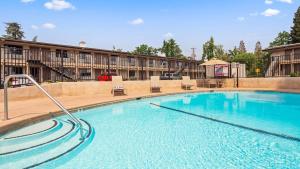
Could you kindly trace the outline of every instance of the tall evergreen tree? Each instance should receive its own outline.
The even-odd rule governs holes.
[[[241,53],[246,53],[247,52],[244,41],[242,41],[244,40],[240,41],[239,50]]]
[[[294,21],[293,20],[294,26],[293,26],[290,34],[291,38],[291,43],[300,43],[300,6],[295,14]]]
[[[206,42],[203,46],[203,53],[202,57],[205,61],[205,59],[209,60],[217,56],[215,55],[216,49],[216,47],[214,43],[214,39],[212,36],[209,41]]]
[[[262,42],[258,41],[255,46],[255,56],[260,57],[262,53],[262,48],[261,43]]]
[[[24,32],[23,33],[22,28],[20,24],[15,22],[10,22],[12,23],[6,23],[5,22],[6,26],[5,30],[6,34],[2,36],[5,38],[19,40],[23,39],[24,37],[25,39]]]

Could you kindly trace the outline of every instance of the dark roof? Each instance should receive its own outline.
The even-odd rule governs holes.
[[[282,45],[280,46],[270,47],[263,50],[264,51],[270,52],[280,50],[284,50],[291,49],[300,48],[300,43],[296,43],[294,44]]]
[[[96,48],[83,47],[70,45],[57,44],[51,43],[41,42],[37,42],[25,40],[18,40],[10,39],[0,38],[0,41],[7,42],[15,43],[20,44],[25,44],[42,46],[47,47],[51,46],[61,48],[73,49],[82,50],[93,52],[106,53],[110,53],[113,55],[123,55],[121,54],[132,56],[137,56],[128,52],[124,52],[109,50],[102,49]],[[167,57],[161,56],[155,56],[141,55],[137,55],[140,57],[148,57],[146,58],[153,57],[165,59]],[[176,60],[185,61],[188,59],[179,59],[173,58],[170,60]],[[191,60],[197,62],[199,62],[196,60]]]

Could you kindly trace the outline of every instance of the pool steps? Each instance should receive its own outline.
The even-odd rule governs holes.
[[[25,135],[15,136],[11,136],[3,138],[4,139],[0,141],[0,147],[3,146],[7,146],[5,145],[11,146],[15,144],[21,144],[19,143],[25,144],[23,143],[29,142],[36,139],[40,139],[47,136],[52,133],[56,133],[55,132],[60,130],[63,126],[63,123],[59,122],[53,119],[54,125],[50,127],[45,129],[41,129],[40,131],[26,134]]]
[[[81,139],[81,135],[79,131],[79,126],[75,125],[75,123],[71,121],[55,120],[57,125],[48,130],[44,128],[40,130],[42,132],[38,132],[29,133],[28,136],[17,137],[12,139],[5,139],[10,137],[15,133],[10,133],[3,137],[0,141],[0,145],[6,145],[1,147],[0,148],[0,168],[35,168],[41,165],[52,165],[51,163],[55,161],[55,166],[57,166],[57,162],[62,158],[67,159],[70,155],[74,156],[78,153],[93,140],[93,137],[95,133],[93,129],[87,121],[81,120],[87,130],[85,131],[86,139]],[[64,159],[62,162],[62,164],[66,162]],[[27,130],[33,129],[28,127]],[[48,121],[49,124],[52,121]]]

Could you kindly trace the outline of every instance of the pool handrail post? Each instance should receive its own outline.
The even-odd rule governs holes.
[[[42,87],[30,76],[25,74],[18,74],[14,75],[10,75],[6,77],[4,84],[4,120],[8,120],[8,84],[11,78],[26,78],[29,80],[39,89],[51,100],[67,115],[75,122],[76,122],[79,127],[80,131],[81,139],[84,139],[83,130],[83,126],[79,119],[77,118],[68,111],[59,101],[54,98]]]

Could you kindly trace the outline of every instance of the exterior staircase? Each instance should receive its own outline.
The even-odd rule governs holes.
[[[45,67],[58,74],[62,76],[67,79],[74,81],[76,81],[76,79],[56,68],[50,66],[45,63],[41,62],[43,61],[37,60],[27,60],[27,63],[31,64],[38,65]]]

